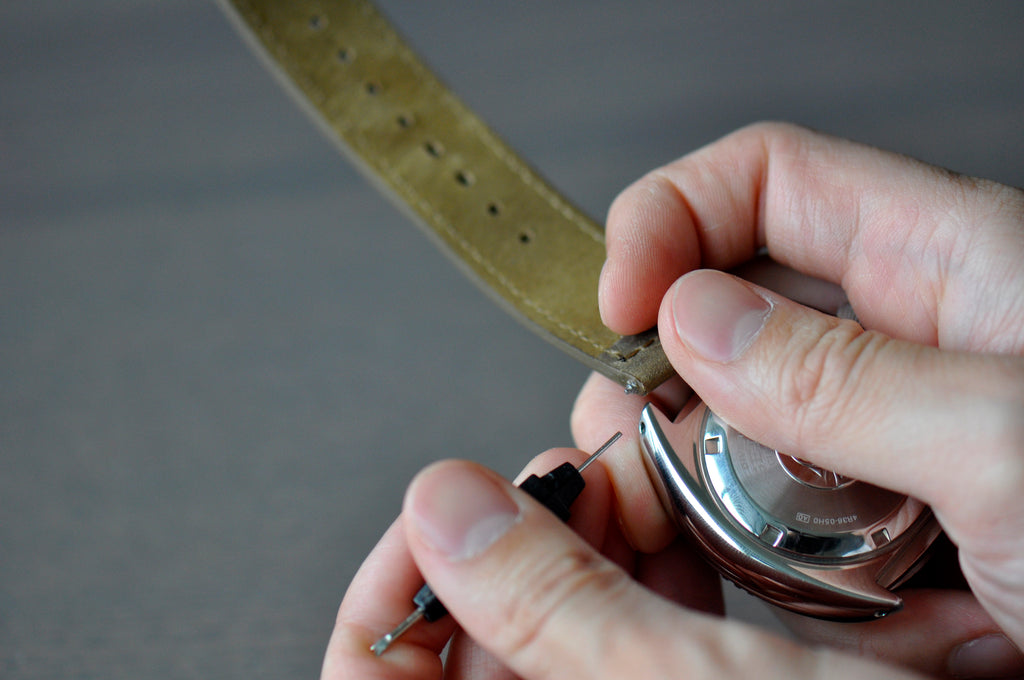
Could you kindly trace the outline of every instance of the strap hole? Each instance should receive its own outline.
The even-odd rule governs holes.
[[[380,90],[380,86],[376,83],[372,82],[367,82],[365,85],[365,90],[369,95],[374,96],[378,94]]]
[[[487,209],[488,214],[494,217],[499,216],[501,211],[500,207],[497,203],[493,203],[488,204]]]
[[[456,172],[455,178],[458,183],[463,186],[469,186],[473,184],[476,178],[470,173],[466,171],[461,170]]]
[[[314,30],[318,30],[322,28],[326,23],[323,17],[319,15],[314,15],[309,18],[309,25],[310,29]]]
[[[441,157],[444,153],[444,147],[439,142],[433,141],[427,141],[424,146],[425,151],[431,156],[435,158]]]
[[[337,60],[341,63],[351,63],[355,58],[355,50],[351,48],[342,48],[337,51],[336,56]]]
[[[521,244],[526,245],[532,242],[534,237],[531,231],[524,231],[519,234],[518,240]]]
[[[410,115],[402,114],[397,117],[396,121],[399,126],[404,129],[408,129],[412,126],[414,122],[414,118]]]

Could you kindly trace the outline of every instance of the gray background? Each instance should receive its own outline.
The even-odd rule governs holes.
[[[338,602],[357,565],[398,510],[405,482],[425,463],[448,456],[474,457],[511,476],[534,452],[570,443],[567,415],[585,372],[500,313],[344,161],[263,70],[212,4],[191,0],[35,0],[0,4],[0,676],[10,678],[101,677],[307,677],[316,675]],[[1024,185],[1024,3],[923,3],[425,2],[387,0],[384,8],[452,86],[557,186],[599,219],[618,190],[643,173],[750,121],[767,118],[791,120],[1015,185]],[[743,598],[731,602],[744,618],[768,621]]]

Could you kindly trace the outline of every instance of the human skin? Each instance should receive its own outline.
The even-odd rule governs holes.
[[[665,351],[680,376],[647,399],[629,395],[603,378],[591,377],[576,402],[571,423],[579,447],[592,450],[617,429],[627,435],[588,474],[570,530],[523,493],[477,465],[451,461],[430,467],[412,482],[401,517],[364,564],[344,599],[324,663],[324,678],[477,678],[904,677],[908,668],[929,674],[986,677],[1024,672],[1017,648],[1024,642],[1024,271],[1024,195],[1015,189],[942,171],[903,157],[785,125],[763,124],[746,128],[646,176],[621,194],[610,210],[607,227],[608,259],[601,277],[600,302],[604,322],[619,333],[636,333],[657,323]],[[903,611],[872,624],[829,624],[787,616],[795,632],[812,647],[722,619],[718,580],[676,535],[646,476],[634,429],[646,400],[673,414],[690,397],[690,388],[729,423],[755,440],[837,471],[928,501],[954,544],[970,590],[910,590]],[[863,326],[812,309],[728,273],[765,249],[777,264],[827,283],[807,301],[827,309],[844,292]],[[404,617],[422,574],[452,612],[454,621],[416,627],[379,660],[367,652],[374,639]],[[569,449],[544,453],[528,468],[535,473],[584,455]],[[438,654],[455,632],[445,672]]]

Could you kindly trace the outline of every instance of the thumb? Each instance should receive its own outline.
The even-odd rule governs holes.
[[[660,678],[685,674],[689,678],[758,677],[863,677],[877,677],[881,668],[831,652],[810,652],[788,641],[674,606],[632,581],[625,572],[601,556],[538,503],[491,472],[475,464],[449,461],[429,467],[412,482],[403,509],[409,546],[422,573],[466,633],[519,676],[528,679]]]
[[[1020,357],[953,352],[899,340],[861,328],[858,324],[813,311],[775,294],[719,271],[699,270],[679,278],[664,298],[658,322],[662,341],[673,365],[710,408],[747,436],[767,446],[866,481],[906,493],[931,503],[949,531],[982,525],[1016,537],[1022,508],[1020,489],[1024,474],[1024,460],[1017,451],[1017,443],[1024,440],[1024,361]],[[969,538],[963,530],[951,536],[956,543]]]

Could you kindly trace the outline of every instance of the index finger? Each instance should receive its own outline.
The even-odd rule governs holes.
[[[645,176],[622,193],[610,208],[607,226],[608,258],[601,278],[600,299],[603,321],[617,333],[636,333],[655,325],[661,298],[675,280],[695,268],[728,269],[746,261],[766,246],[772,258],[804,273],[842,285],[862,320],[873,328],[904,339],[935,345],[937,300],[954,246],[963,237],[961,204],[987,185],[899,155],[785,124],[758,124],[741,130]]]

